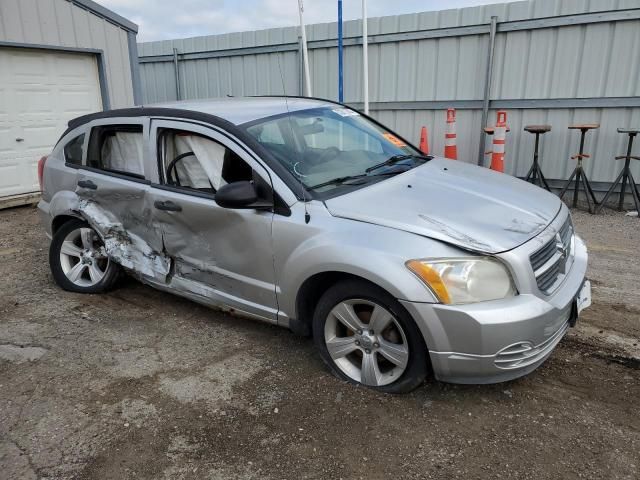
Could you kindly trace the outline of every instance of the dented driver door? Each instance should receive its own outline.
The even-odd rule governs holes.
[[[225,209],[215,203],[215,191],[220,185],[241,179],[248,174],[271,188],[268,172],[245,151],[223,132],[205,126],[187,122],[151,119],[151,150],[159,169],[157,182],[152,183],[150,190],[154,224],[161,229],[165,253],[172,261],[170,288],[197,301],[275,323],[277,318],[277,306],[271,228],[273,213],[269,211]]]

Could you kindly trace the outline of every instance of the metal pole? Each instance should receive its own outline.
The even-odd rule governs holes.
[[[338,100],[340,103],[344,103],[343,86],[343,35],[342,8],[343,4],[342,0],[338,0]]]
[[[625,158],[624,174],[622,179],[621,190],[619,200],[618,210],[621,211],[623,210],[625,195],[626,185],[628,178],[628,174],[630,170],[630,163],[632,151],[632,147],[635,135],[636,134],[629,134],[627,154]],[[640,211],[638,213],[640,216]],[[604,200],[602,203],[604,204]]]
[[[367,0],[362,0],[362,22],[363,50],[363,86],[364,108],[364,112],[367,116],[369,113],[369,96],[368,73],[368,34],[367,29],[368,25],[367,14]]]
[[[304,57],[302,41],[301,35],[298,35],[298,93],[300,96],[304,96]],[[285,95],[285,93],[282,94]]]
[[[176,88],[176,96],[177,100],[181,100],[180,77],[179,71],[178,56],[178,52],[177,48],[173,48],[173,56],[174,68]]]
[[[298,0],[299,8],[299,14],[301,34],[302,43],[303,51],[303,59],[306,94],[308,97],[312,96],[311,84],[309,74],[308,54],[307,45],[306,33],[305,28],[303,17],[303,0]]]
[[[487,125],[488,112],[489,108],[492,79],[494,52],[498,16],[491,16],[489,44],[487,59],[487,65],[485,75],[485,82],[482,115],[480,130],[480,138],[477,164],[481,166],[484,164],[484,152],[485,148],[484,135],[484,129]]]

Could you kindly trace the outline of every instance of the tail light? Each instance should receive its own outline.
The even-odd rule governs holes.
[[[40,190],[42,193],[43,189],[43,177],[45,164],[48,157],[47,156],[43,156],[38,162],[38,178]]]

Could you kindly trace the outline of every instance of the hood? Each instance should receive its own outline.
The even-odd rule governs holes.
[[[511,176],[462,162],[435,158],[426,164],[389,179],[347,194],[327,200],[325,204],[333,216],[365,222],[398,229],[439,240],[476,252],[493,254],[513,249],[534,237],[547,227],[559,212],[562,204],[558,197],[540,188]]]

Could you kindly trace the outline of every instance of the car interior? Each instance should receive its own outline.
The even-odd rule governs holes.
[[[163,129],[159,134],[160,157],[166,185],[186,188],[208,193],[214,193],[225,184],[244,180],[249,181],[253,180],[253,172],[251,167],[235,153],[221,144],[209,138],[192,132],[170,129]]]
[[[88,150],[87,166],[107,171],[126,174],[138,178],[144,178],[142,125],[109,125],[93,127]]]

